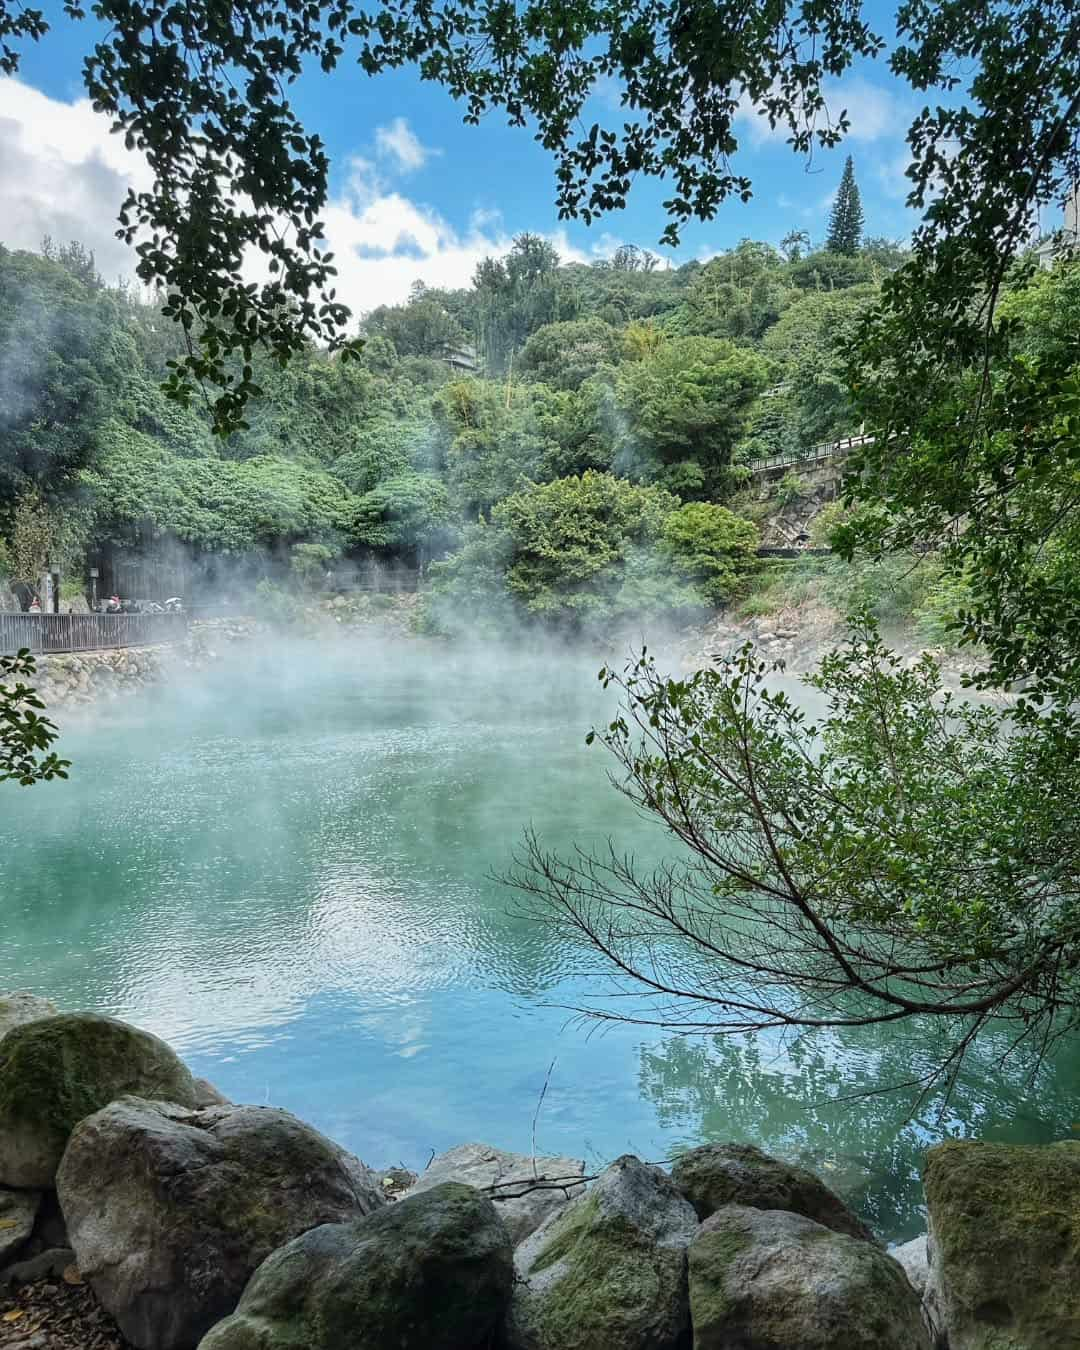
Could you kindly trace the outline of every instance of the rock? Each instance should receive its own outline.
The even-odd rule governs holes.
[[[923,1179],[929,1215],[930,1270],[926,1298],[933,1319],[946,1330],[951,1350],[1058,1350],[1080,1344],[1080,1282],[1077,1277],[1080,1242],[1080,1142],[1066,1141],[1045,1146],[952,1141],[928,1150]]]
[[[397,1200],[407,1194],[418,1180],[418,1175],[404,1168],[391,1168],[372,1173],[373,1181],[381,1190],[387,1200]]]
[[[126,1096],[81,1122],[74,1130],[55,1182],[78,1265],[104,1307],[115,1317],[125,1337],[143,1350],[176,1350],[193,1346],[215,1322],[232,1312],[252,1273],[271,1252],[315,1226],[359,1217],[382,1205],[383,1199],[360,1164],[324,1136],[285,1111],[263,1107],[212,1107],[200,1111]]]
[[[11,1265],[0,1271],[0,1288],[34,1283],[49,1277],[62,1278],[64,1271],[75,1264],[75,1255],[71,1249],[60,1248],[46,1250],[31,1258]]]
[[[481,1350],[492,1345],[501,1326],[513,1279],[512,1249],[492,1202],[469,1186],[445,1183],[357,1221],[317,1228],[272,1254],[255,1273],[234,1315],[217,1325],[202,1341],[199,1350],[395,1350]]]
[[[725,1205],[738,1205],[767,1210],[783,1210],[802,1215],[837,1232],[873,1242],[873,1234],[815,1174],[802,1167],[773,1158],[751,1145],[727,1143],[701,1146],[682,1154],[672,1166],[671,1174],[674,1184],[693,1206],[699,1218],[703,1220]]]
[[[58,1010],[51,1000],[38,997],[24,990],[0,995],[0,1040],[14,1027],[56,1015]]]
[[[570,1197],[583,1191],[584,1161],[562,1157],[543,1157],[535,1160],[525,1155],[501,1151],[479,1142],[459,1146],[435,1157],[408,1194],[421,1193],[447,1181],[461,1182],[481,1190],[498,1185],[498,1194],[491,1197],[515,1247],[556,1211],[564,1207]],[[528,1190],[541,1177],[566,1182],[562,1189]]]
[[[196,1094],[196,1106],[200,1108],[215,1106],[230,1106],[234,1104],[205,1078],[194,1078],[194,1083]]]
[[[31,1237],[40,1205],[41,1193],[37,1191],[14,1191],[0,1188],[0,1269],[10,1263]]]
[[[687,1329],[686,1248],[698,1226],[693,1210],[663,1171],[627,1154],[607,1168],[588,1191],[551,1218],[516,1250],[515,1265],[519,1279],[511,1303],[507,1342],[515,1350],[671,1350]]]
[[[928,1239],[925,1233],[908,1242],[891,1249],[888,1254],[902,1266],[909,1281],[921,1298],[925,1295],[929,1271]]]
[[[730,1204],[719,1210],[702,1224],[689,1250],[689,1292],[694,1350],[931,1350],[918,1299],[897,1262],[872,1243],[833,1231],[801,1215]]]
[[[0,1043],[0,1184],[24,1188],[50,1188],[72,1129],[80,1121],[128,1092],[194,1107],[197,1096],[192,1076],[168,1045],[156,1037],[117,1020],[91,1014],[61,1014],[13,1028]]]

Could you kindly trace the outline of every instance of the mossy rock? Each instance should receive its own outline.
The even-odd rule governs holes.
[[[689,1294],[694,1350],[931,1350],[919,1300],[898,1263],[874,1244],[834,1231],[798,1214],[733,1205],[722,1208],[704,1222],[689,1249]]]
[[[875,1240],[872,1232],[819,1177],[805,1168],[775,1158],[750,1145],[733,1143],[707,1145],[687,1151],[674,1161],[671,1172],[674,1185],[692,1204],[700,1220],[704,1220],[724,1206],[735,1205],[800,1214],[836,1232],[870,1241]]]
[[[952,1140],[928,1150],[923,1176],[930,1222],[928,1304],[947,1333],[951,1350],[1061,1350],[1080,1343],[1080,1142],[1067,1141],[1042,1147]]]
[[[198,1094],[191,1074],[168,1045],[156,1037],[120,1021],[91,1014],[62,1014],[22,1024],[9,1031],[0,1042],[0,1185],[29,1188],[50,1188],[74,1125],[123,1095],[132,1094],[194,1107]]]
[[[512,1299],[508,1341],[515,1350],[671,1350],[680,1343],[688,1327],[685,1250],[697,1227],[696,1215],[663,1172],[628,1155],[616,1161],[597,1180],[591,1190],[537,1230],[518,1248],[514,1258],[519,1280]]]
[[[272,1254],[253,1275],[234,1314],[215,1326],[203,1339],[198,1350],[399,1350],[488,1350],[499,1334],[514,1275],[509,1240],[492,1202],[470,1186],[447,1182],[430,1191],[406,1198],[357,1222],[319,1226]]]
[[[217,1322],[234,1310],[255,1269],[276,1249],[318,1225],[351,1221],[382,1207],[384,1200],[369,1171],[332,1141],[288,1112],[271,1107],[217,1106],[197,1111],[127,1096],[80,1122],[74,1130],[57,1175],[57,1191],[79,1268],[128,1341],[147,1350],[189,1350]]]

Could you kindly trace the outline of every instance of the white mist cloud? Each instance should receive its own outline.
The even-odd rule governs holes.
[[[412,172],[422,167],[431,155],[439,152],[423,145],[409,126],[407,119],[399,115],[390,124],[377,127],[375,133],[375,145],[379,155],[391,159],[398,170],[404,173]]]

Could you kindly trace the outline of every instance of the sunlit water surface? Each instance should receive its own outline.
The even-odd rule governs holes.
[[[163,1036],[233,1100],[288,1107],[375,1165],[423,1166],[432,1152],[472,1138],[528,1152],[540,1089],[556,1060],[535,1128],[538,1147],[604,1161],[628,1150],[653,1161],[702,1140],[742,1139],[815,1166],[890,1239],[921,1231],[919,1160],[927,1141],[949,1134],[1029,1141],[1069,1137],[1077,1126],[1078,1055],[1069,1050],[1035,1090],[994,1042],[970,1060],[947,1106],[930,1101],[910,1120],[908,1096],[834,1100],[910,1078],[933,1059],[935,1030],[919,1024],[797,1040],[686,1040],[619,1026],[591,1036],[563,1011],[597,990],[592,960],[516,912],[514,894],[497,881],[528,823],[554,848],[614,842],[648,860],[663,857],[667,842],[609,787],[603,750],[584,746],[584,731],[605,709],[592,658],[457,654],[419,646],[322,648],[246,653],[242,664],[62,721],[64,751],[75,763],[69,783],[0,792],[0,988],[31,987],[69,1009],[86,1008],[126,1018]]]

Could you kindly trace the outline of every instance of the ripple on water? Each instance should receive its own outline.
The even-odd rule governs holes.
[[[905,1101],[881,1097],[830,1107],[830,1099],[906,1076],[933,1053],[932,1030],[918,1025],[811,1039],[687,1040],[629,1027],[588,1038],[563,1010],[595,993],[591,957],[517,914],[515,896],[491,878],[505,869],[525,823],[557,849],[614,839],[647,862],[660,856],[663,842],[610,790],[602,754],[583,748],[583,732],[604,710],[593,661],[398,656],[342,650],[317,665],[280,655],[124,704],[65,730],[65,749],[76,764],[70,783],[6,795],[0,824],[0,986],[31,986],[62,1003],[125,1016],[168,1038],[231,1097],[293,1108],[373,1162],[424,1163],[429,1152],[473,1137],[528,1150],[536,1103],[551,1061],[557,1060],[539,1124],[539,1146],[603,1159],[628,1149],[653,1159],[703,1139],[746,1138],[786,1155],[811,1159],[892,1237],[920,1227],[918,1159],[927,1140],[948,1132],[1031,1139],[1066,1136],[1080,1111],[1072,1098],[1073,1062],[1036,1096],[992,1045],[968,1066],[944,1115],[930,1104],[909,1121]]]

